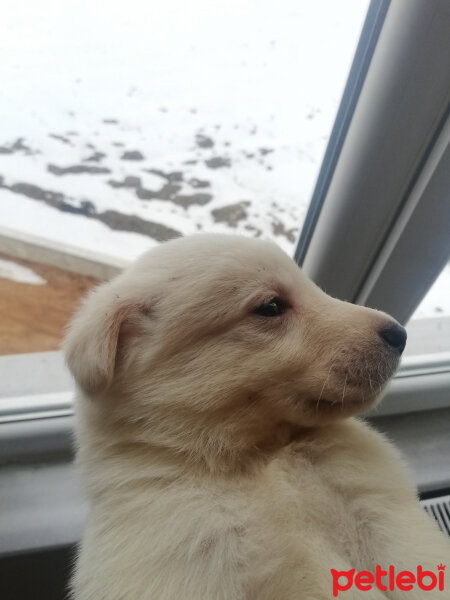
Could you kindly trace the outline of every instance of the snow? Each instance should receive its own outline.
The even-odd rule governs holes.
[[[36,274],[33,270],[8,260],[0,259],[0,278],[8,279],[13,281],[35,285],[42,285],[46,284],[46,280]]]
[[[0,34],[0,225],[129,261],[170,235],[209,231],[231,232],[274,238],[289,254],[293,253],[369,4],[367,0],[282,0],[276,4],[271,0],[167,0],[163,3],[140,0],[97,2],[82,0],[3,0]],[[421,310],[428,315],[437,308],[434,299]],[[143,160],[127,160],[125,152],[139,153]],[[144,234],[126,230],[139,227]]]
[[[125,3],[114,0],[106,4],[71,0],[3,1],[0,27],[1,79],[0,104],[1,139],[0,174],[4,179],[0,193],[2,224],[90,248],[130,259],[158,241],[151,237],[115,230],[96,219],[68,213],[8,189],[19,183],[30,183],[45,191],[61,193],[70,205],[80,207],[82,200],[91,202],[97,213],[110,209],[163,224],[185,235],[198,231],[229,231],[273,237],[291,254],[306,210],[369,2],[360,0],[303,2],[285,0],[275,6],[270,0],[194,0],[188,5],[181,0],[160,3],[135,0]],[[144,170],[182,171],[183,180],[179,194],[207,193],[213,197],[207,204],[184,207],[168,199],[139,200],[135,189],[110,187],[109,181],[122,182],[125,176],[140,177],[141,187],[157,191],[167,182],[161,177]],[[212,211],[244,201],[247,214],[233,225],[214,218]],[[82,165],[107,168],[109,173],[56,175],[48,166],[64,167]],[[213,169],[204,162],[217,156],[227,159],[231,166]],[[137,151],[145,157],[142,161],[122,160],[123,151]],[[193,179],[209,182],[208,188],[195,189],[188,182]],[[86,161],[96,152],[104,155],[98,162]],[[210,147],[200,145],[198,135],[204,135]],[[19,138],[19,150],[13,147]]]

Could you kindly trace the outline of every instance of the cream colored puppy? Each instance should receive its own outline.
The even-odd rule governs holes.
[[[397,367],[406,339],[405,330],[385,314],[332,299],[310,282],[292,260],[272,243],[233,236],[203,235],[171,241],[146,254],[121,275],[92,292],[71,324],[65,345],[67,361],[78,385],[78,459],[92,507],[72,584],[75,600],[329,600],[333,597],[369,600],[405,598],[410,600],[446,598],[450,592],[387,589],[374,585],[362,592],[355,583],[358,571],[376,572],[376,566],[416,572],[418,565],[437,573],[437,564],[450,562],[450,545],[417,503],[415,489],[395,449],[382,436],[352,417],[375,405],[380,390]],[[338,579],[331,570],[346,572]]]

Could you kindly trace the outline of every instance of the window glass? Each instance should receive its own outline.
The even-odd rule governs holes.
[[[447,264],[426,295],[416,310],[412,318],[413,319],[424,319],[446,317],[450,319],[450,264]]]
[[[205,231],[230,232],[274,238],[288,253],[293,253],[365,17],[369,1],[300,0],[191,0],[90,2],[79,0],[3,0],[0,27],[1,81],[0,98],[0,236],[42,239],[56,248],[81,252],[98,261],[131,260],[148,248],[171,237]],[[20,241],[11,253],[12,244],[0,245],[0,306],[7,319],[2,319],[0,354],[57,349],[67,318],[94,280],[67,271],[33,261],[33,253],[23,251]]]
[[[407,325],[408,340],[405,352],[405,356],[427,355],[428,359],[446,360],[446,356],[450,355],[450,265],[447,264],[418,307]]]

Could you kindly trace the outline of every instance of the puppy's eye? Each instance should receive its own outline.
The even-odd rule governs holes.
[[[272,299],[256,308],[254,312],[260,316],[269,317],[276,317],[282,315],[286,311],[286,307],[283,301],[279,298],[272,298]]]

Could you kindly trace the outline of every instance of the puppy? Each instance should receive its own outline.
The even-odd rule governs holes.
[[[405,330],[386,314],[333,299],[309,281],[293,261],[272,243],[226,235],[200,235],[168,242],[147,253],[115,279],[92,292],[72,322],[65,343],[66,358],[77,384],[78,457],[91,507],[72,583],[73,600],[330,600],[334,591],[331,571],[375,571],[377,565],[415,572],[418,565],[436,572],[437,564],[450,562],[450,545],[417,503],[415,489],[396,450],[379,434],[353,416],[373,408],[381,389],[396,370],[406,339]],[[353,587],[339,592],[339,597],[372,600],[406,598],[410,600],[443,598],[446,592],[371,588],[363,592]]]

